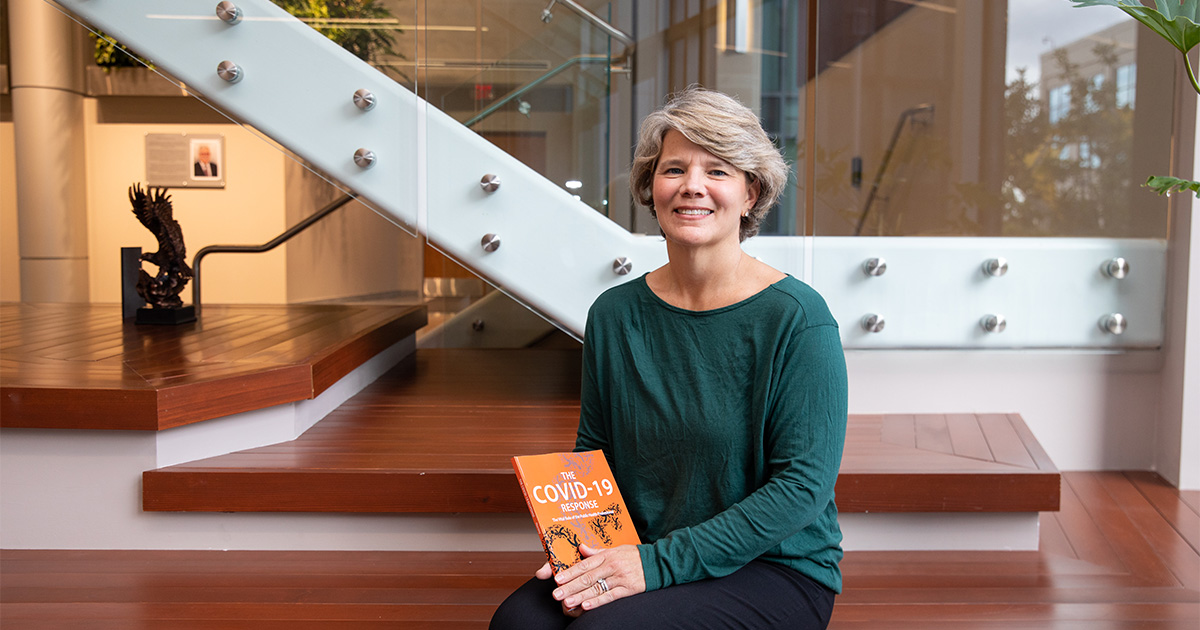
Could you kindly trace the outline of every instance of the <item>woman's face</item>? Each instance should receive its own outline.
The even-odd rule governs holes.
[[[658,222],[668,240],[681,245],[697,247],[714,244],[739,243],[740,217],[752,208],[758,197],[758,184],[749,184],[745,173],[690,141],[676,130],[669,130],[664,138],[653,179],[653,200]]]

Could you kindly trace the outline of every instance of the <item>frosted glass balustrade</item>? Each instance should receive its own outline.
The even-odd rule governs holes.
[[[1165,295],[1165,242],[1146,239],[990,238],[923,238],[911,237],[873,238],[817,237],[813,246],[812,283],[823,292],[839,324],[846,347],[903,348],[1154,348],[1160,344],[1163,335],[1161,306]],[[1119,313],[1129,324],[1119,335],[1101,328],[1101,319]],[[1127,272],[1122,278],[1105,273],[1105,264],[1116,257],[1125,260]],[[980,322],[989,315],[1001,315],[1006,323],[1003,331],[987,332]],[[874,313],[886,322],[881,331],[871,333],[863,326],[863,318]],[[984,263],[991,259],[1003,259],[1007,271],[996,277],[985,272]],[[886,270],[880,275],[868,275],[863,264],[872,258],[886,262]]]

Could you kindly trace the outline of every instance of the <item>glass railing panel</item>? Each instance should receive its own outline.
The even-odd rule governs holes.
[[[490,3],[470,12],[475,3],[443,3],[435,10],[450,22],[454,15],[467,15],[476,22],[479,58],[431,57],[426,96],[430,102],[582,200],[587,206],[608,215],[609,138],[614,61],[609,48],[623,49],[621,42],[610,42],[608,35],[563,4],[552,7],[549,22],[542,18],[547,3],[526,1]],[[456,35],[430,29],[429,50],[447,55],[464,50],[453,45]],[[436,71],[432,66],[453,66],[458,72]],[[627,75],[627,68],[615,67],[618,74]],[[475,61],[475,72],[463,72]]]
[[[610,74],[607,55],[581,55],[569,59],[503,94],[496,96],[494,104],[467,118],[464,124],[578,198],[589,207],[608,216],[608,165],[609,101],[607,93]],[[473,82],[450,92],[447,96],[452,98],[464,92],[477,90],[476,86],[493,84]],[[489,78],[486,71],[477,80],[486,82]]]
[[[631,260],[634,275],[658,266],[660,243],[644,243],[608,219],[610,112],[616,106],[611,98],[612,64],[609,49],[625,49],[600,28],[559,2],[549,23],[540,18],[548,2],[513,2],[490,3],[448,2],[428,7],[424,96],[430,104],[426,127],[428,214],[425,220],[432,244],[451,259],[486,276],[491,283],[578,337],[589,305],[602,290],[632,276],[618,274],[631,268],[614,264],[622,258]],[[480,186],[487,175],[498,177],[498,186],[489,191]],[[595,16],[608,17],[608,8],[588,3]],[[448,27],[473,27],[471,39]]]
[[[1165,201],[1140,186],[1148,174],[1164,169],[1170,141],[1170,99],[1137,93],[1137,86],[1170,84],[1169,56],[1120,11],[1080,10],[1065,2],[934,0],[927,2],[820,3],[817,13],[817,59],[807,87],[816,93],[807,166],[813,222],[813,282],[835,306],[847,345],[862,347],[967,348],[1148,348],[1161,344],[1167,214]],[[1104,273],[1108,260],[1122,258],[1139,272],[1120,279]],[[870,333],[859,323],[870,314],[885,318],[886,329]],[[1117,335],[1103,325],[1114,314],[1121,314],[1129,325]],[[884,275],[868,275],[863,265],[872,258],[888,262]],[[1004,273],[988,274],[988,261],[1003,262]],[[1003,316],[1006,327],[986,327]]]
[[[93,202],[105,208],[126,205],[125,189],[131,182],[169,187],[190,255],[211,244],[259,245],[268,241],[345,193],[359,197],[279,248],[264,254],[214,254],[203,260],[203,302],[309,302],[354,300],[417,301],[421,282],[421,248],[415,235],[416,195],[411,148],[415,134],[415,96],[324,35],[333,34],[343,43],[358,39],[353,16],[343,16],[335,31],[326,22],[319,33],[267,1],[239,1],[242,18],[232,25],[219,19],[212,3],[124,2],[120,3],[62,2],[84,25],[125,44],[153,66],[90,70],[89,90],[97,103],[93,136],[127,159],[92,158],[88,163],[89,180],[113,190],[98,193]],[[407,15],[397,15],[398,3],[390,16],[376,14],[368,24],[386,36],[405,23],[415,24],[415,9],[409,3]],[[374,51],[371,57],[413,59],[416,51],[397,36],[386,51]],[[363,169],[352,159],[359,145],[377,152],[384,168]],[[356,108],[352,95],[363,86],[381,98],[374,112]],[[218,63],[230,59],[245,72],[241,80],[232,83],[217,76]],[[129,226],[111,227],[107,221],[92,228],[101,241],[125,238]],[[191,170],[202,145],[211,158],[209,175]],[[180,181],[162,179],[183,168]]]

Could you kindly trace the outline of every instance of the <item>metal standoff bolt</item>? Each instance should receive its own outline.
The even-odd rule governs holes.
[[[999,277],[1005,275],[1008,270],[1008,264],[1005,258],[990,258],[982,263],[982,269],[984,274],[995,277]]]
[[[485,192],[490,193],[495,192],[500,186],[500,178],[498,175],[490,174],[486,174],[481,178],[480,185]]]
[[[1127,327],[1127,320],[1121,313],[1111,313],[1101,318],[1099,324],[1101,329],[1114,335],[1121,335]]]
[[[481,240],[481,245],[486,252],[495,252],[500,246],[501,242],[499,236],[493,233],[487,233]]]
[[[1004,331],[1006,327],[1006,320],[1004,316],[997,314],[991,314],[983,317],[980,322],[981,327],[987,332],[992,333],[999,333]]]
[[[485,328],[485,322],[482,318],[472,321],[471,326],[474,331],[479,332],[483,331]]]
[[[368,169],[374,166],[377,159],[375,153],[365,148],[358,148],[353,157],[355,164],[364,169]]]
[[[861,325],[866,332],[873,333],[878,333],[883,331],[886,322],[882,315],[872,313],[863,316],[861,320]]]
[[[632,261],[626,257],[619,257],[613,261],[613,270],[615,274],[622,276],[629,274],[632,269]]]
[[[373,93],[366,89],[359,89],[354,93],[352,98],[353,102],[360,110],[369,111],[375,107],[376,103],[376,98]]]
[[[230,25],[238,24],[241,20],[243,16],[242,9],[233,3],[226,0],[218,3],[215,10],[216,16],[223,21]]]
[[[242,68],[232,61],[226,60],[219,63],[217,73],[220,78],[230,83],[238,83],[244,76],[244,72]]]
[[[884,258],[870,258],[863,262],[862,267],[864,273],[869,276],[882,276],[886,271],[888,266]]]
[[[1107,276],[1116,279],[1123,279],[1129,274],[1130,268],[1128,261],[1122,257],[1115,257],[1105,261],[1101,267],[1102,272]]]

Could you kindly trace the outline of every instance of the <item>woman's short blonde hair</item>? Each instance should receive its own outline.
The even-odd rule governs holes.
[[[759,183],[759,195],[756,203],[742,219],[739,236],[742,241],[757,234],[761,221],[778,200],[788,180],[788,167],[753,112],[730,96],[696,86],[692,86],[672,96],[665,105],[648,116],[642,123],[630,175],[630,186],[635,199],[656,215],[653,205],[653,181],[664,138],[669,130],[676,130],[690,141],[746,173],[750,184]]]

